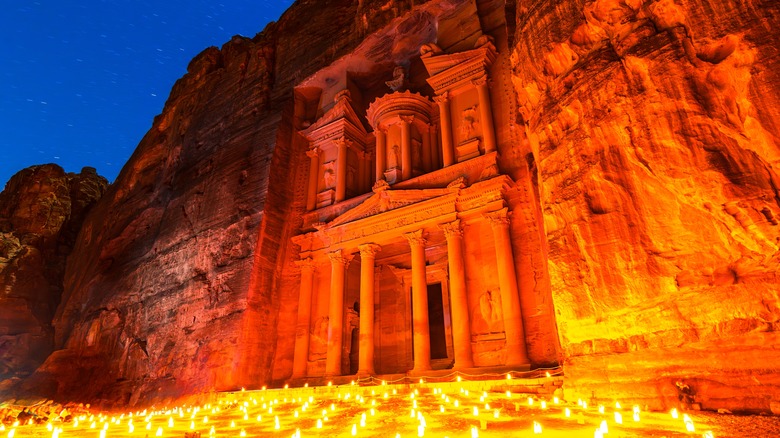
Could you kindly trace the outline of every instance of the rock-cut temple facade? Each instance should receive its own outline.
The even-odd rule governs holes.
[[[294,244],[300,249],[298,261],[299,291],[292,371],[292,379],[349,375],[365,376],[404,373],[422,375],[433,370],[505,366],[516,370],[529,368],[510,228],[510,211],[517,200],[511,195],[512,179],[499,171],[489,69],[498,55],[491,37],[481,36],[470,50],[446,51],[434,44],[422,45],[417,64],[396,66],[392,80],[375,85],[347,75],[315,94],[316,118],[299,132],[306,142],[305,210]]]

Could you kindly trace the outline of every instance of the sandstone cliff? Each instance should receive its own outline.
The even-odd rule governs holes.
[[[6,389],[35,370],[53,350],[53,338],[52,319],[62,294],[66,259],[70,255],[85,216],[107,187],[105,178],[98,176],[93,168],[84,168],[80,174],[66,173],[57,165],[49,164],[24,169],[12,177],[0,195],[0,319],[0,391]]]
[[[304,148],[294,134],[311,115],[295,102],[311,98],[307,89],[292,90],[308,78],[325,81],[347,64],[363,71],[362,81],[389,79],[394,63],[410,57],[421,44],[441,38],[466,39],[475,25],[495,38],[500,57],[490,71],[501,166],[516,182],[515,195],[524,202],[512,215],[512,232],[529,354],[534,366],[564,362],[568,394],[605,398],[632,396],[659,407],[677,402],[676,380],[690,383],[703,406],[766,410],[778,392],[778,239],[780,151],[778,147],[780,12],[774,1],[515,1],[328,1],[299,1],[277,22],[253,39],[236,37],[220,49],[209,48],[191,62],[187,73],[175,86],[163,111],[113,185],[88,218],[67,268],[64,299],[55,316],[56,351],[27,383],[28,392],[121,404],[205,390],[259,385],[290,376],[298,277],[291,264],[296,250],[289,240],[303,208]]]
[[[518,118],[526,129],[522,147],[534,153],[549,254],[549,272],[566,364],[567,385],[586,397],[613,398],[633,394],[657,407],[678,402],[677,380],[688,385],[705,408],[731,408],[766,411],[779,394],[780,260],[780,128],[776,122],[780,107],[780,4],[772,1],[691,0],[629,1],[600,0],[558,2],[518,1],[512,77],[521,105]]]

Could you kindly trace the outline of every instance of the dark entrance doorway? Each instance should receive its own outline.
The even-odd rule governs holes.
[[[443,301],[442,287],[441,282],[427,285],[428,310],[430,339],[430,345],[431,359],[446,359],[447,355],[446,334]]]
[[[354,328],[351,333],[350,352],[349,356],[350,370],[350,374],[355,374],[358,372],[359,362],[359,328]]]

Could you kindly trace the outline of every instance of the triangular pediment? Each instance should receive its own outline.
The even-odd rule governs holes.
[[[405,190],[392,190],[388,189],[376,193],[357,206],[346,212],[328,223],[328,227],[333,227],[377,215],[406,206],[437,198],[452,193],[452,189],[443,189]]]

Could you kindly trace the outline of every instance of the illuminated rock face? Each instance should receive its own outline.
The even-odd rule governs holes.
[[[569,385],[585,396],[610,397],[633,392],[657,406],[677,402],[676,379],[689,384],[702,406],[767,410],[779,392],[778,355],[780,210],[780,155],[777,116],[780,105],[779,12],[775,2],[643,1],[627,2],[601,0],[590,2],[564,2],[551,9],[545,1],[518,2],[512,79],[521,104],[518,117],[526,127],[523,146],[534,153],[538,175],[539,194],[549,254],[549,272]]]
[[[14,175],[0,194],[0,297],[0,392],[16,382],[14,378],[28,376],[43,362],[53,349],[53,333],[51,321],[62,294],[62,286],[66,259],[70,254],[85,215],[104,192],[107,182],[91,168],[84,168],[80,174],[66,173],[57,165],[49,164],[25,169]]]
[[[221,49],[209,48],[194,60],[122,173],[88,218],[67,268],[64,298],[54,319],[57,350],[23,387],[29,392],[123,404],[199,391],[286,382],[292,378],[415,371],[459,365],[487,366],[517,364],[510,352],[524,350],[523,365],[564,365],[567,394],[637,400],[659,407],[677,402],[676,380],[689,385],[703,406],[766,410],[777,393],[778,249],[778,129],[774,119],[779,109],[778,8],[774,3],[640,2],[505,2],[500,0],[344,1],[322,7],[297,3],[280,20],[253,39],[235,38]],[[424,298],[413,294],[414,285],[439,285],[444,313],[443,334],[435,352],[414,345],[426,326],[411,317]],[[367,307],[373,291],[374,325],[366,324]],[[362,348],[373,330],[373,361]],[[505,324],[518,307],[522,326]],[[398,213],[415,204],[422,209],[404,217]]]

